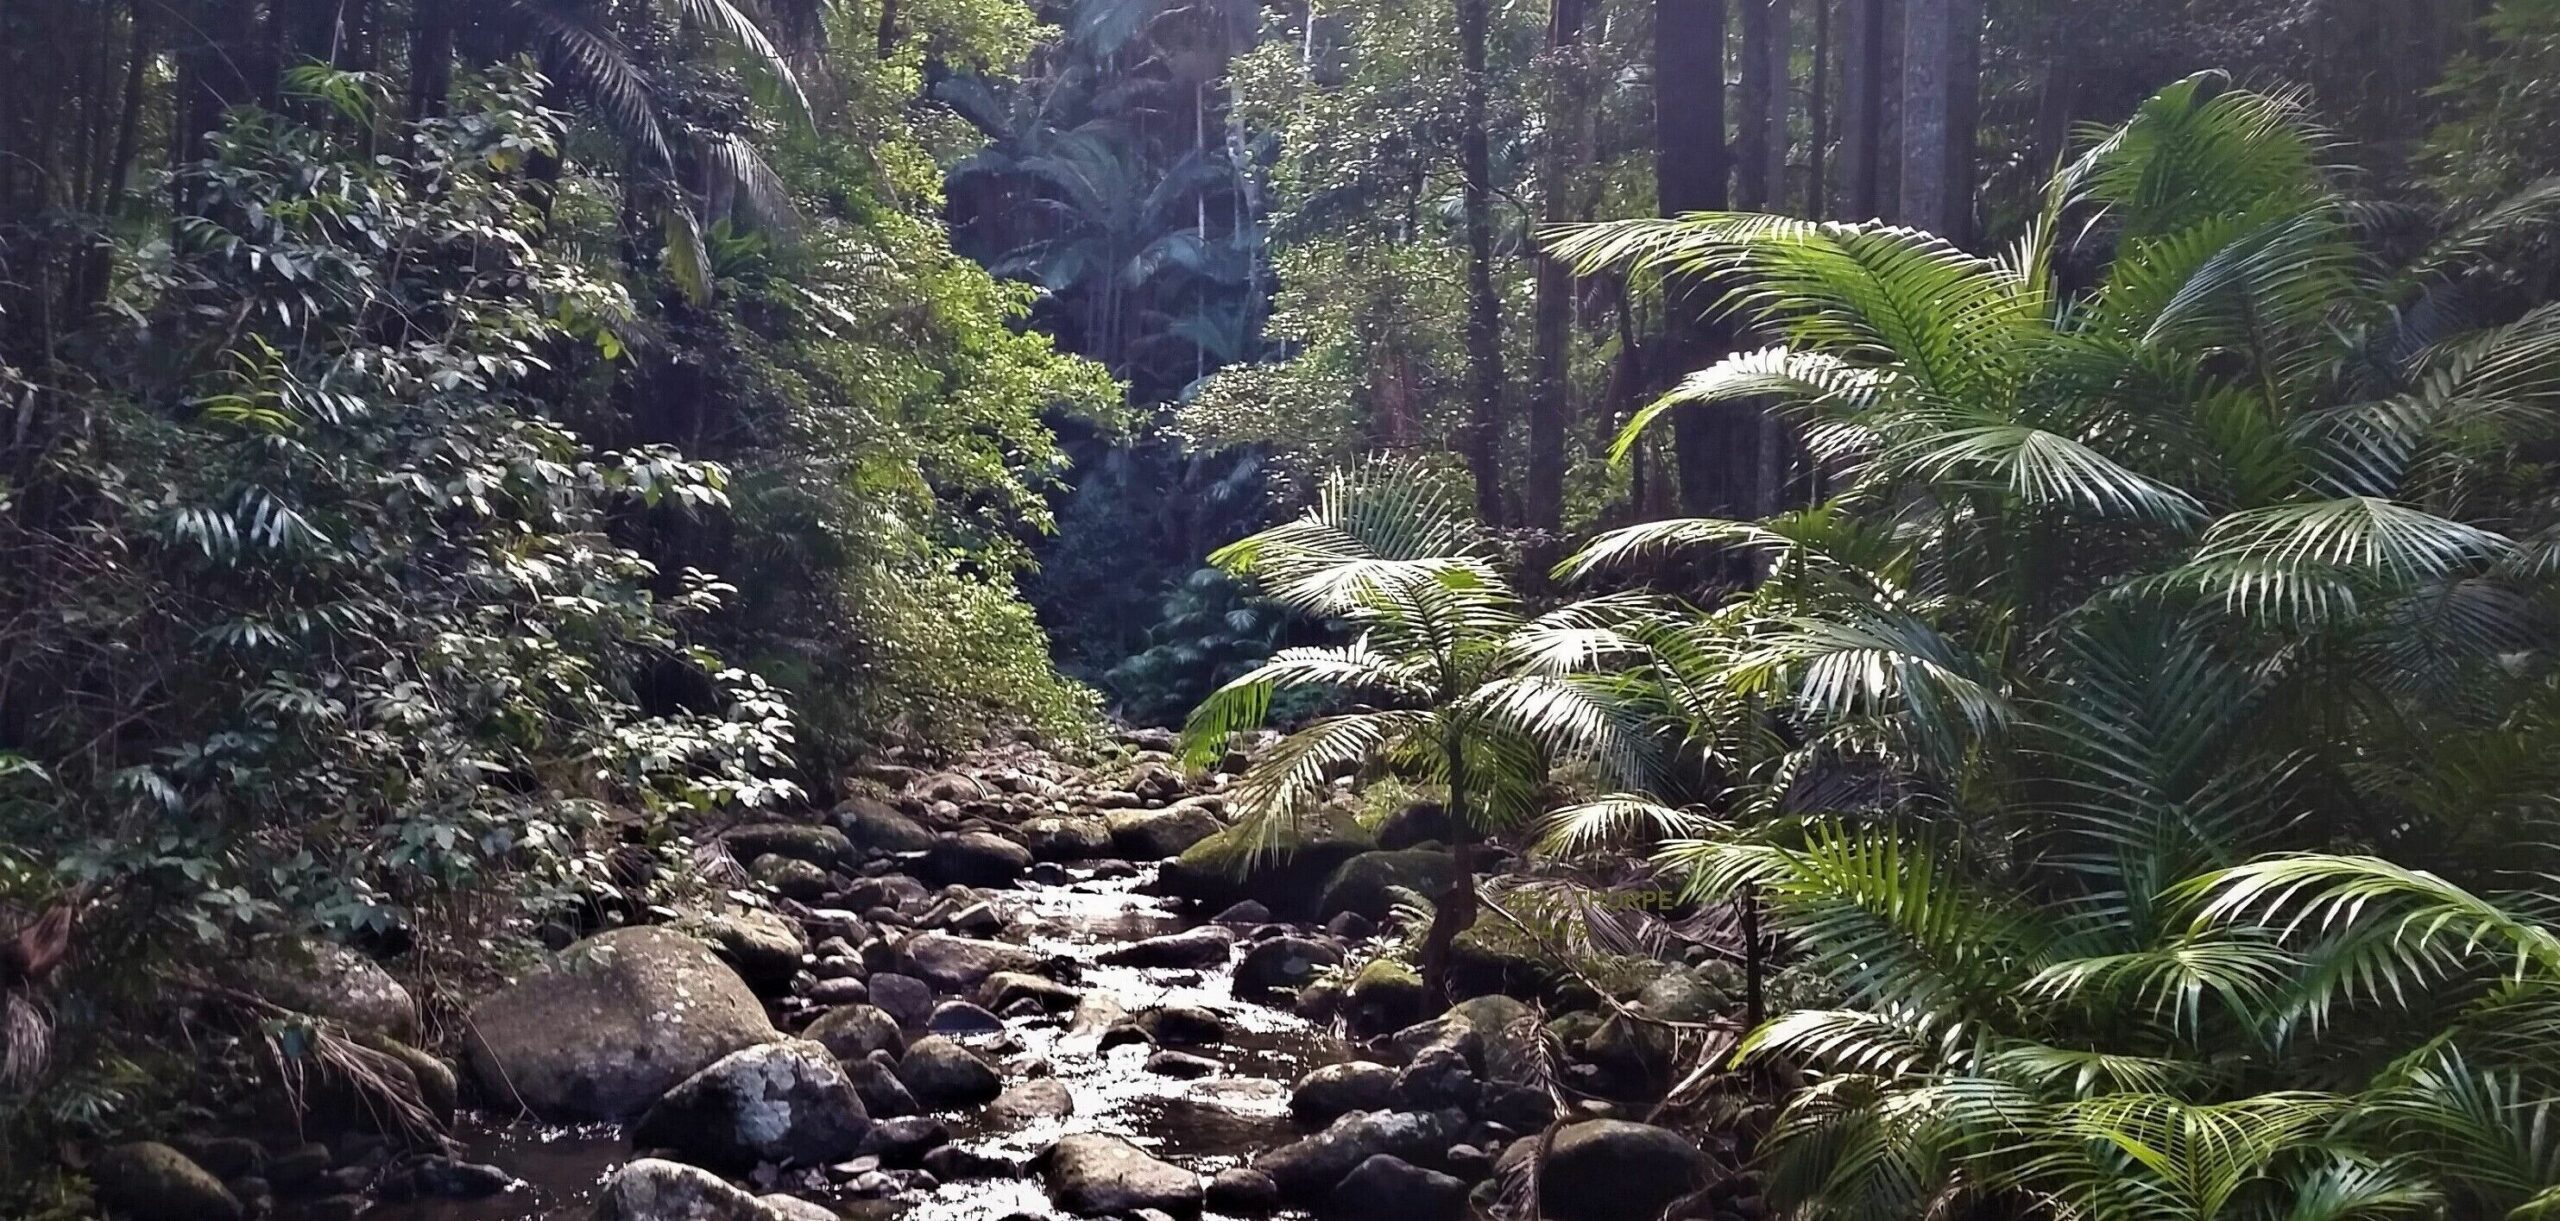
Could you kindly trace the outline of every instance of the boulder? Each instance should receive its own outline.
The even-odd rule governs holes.
[[[1426,995],[1423,979],[1411,966],[1393,958],[1381,957],[1365,965],[1352,979],[1344,993],[1340,1009],[1349,1033],[1358,1039],[1404,1028],[1422,1014]]]
[[[898,1167],[916,1167],[931,1149],[947,1144],[950,1138],[948,1127],[939,1119],[929,1115],[909,1115],[881,1121],[872,1127],[859,1152],[864,1155],[878,1157],[883,1164]]]
[[[831,826],[767,823],[736,827],[720,836],[720,841],[736,860],[750,862],[761,856],[773,855],[805,862],[824,870],[850,867],[856,858],[846,833]]]
[[[1255,999],[1292,997],[1322,970],[1343,962],[1343,951],[1330,943],[1297,936],[1281,936],[1259,943],[1246,952],[1233,974],[1233,986],[1236,996]]]
[[[1007,943],[964,938],[937,932],[927,932],[908,939],[900,951],[910,973],[944,993],[971,993],[992,976],[1001,972],[1032,973],[1042,962],[1041,956],[1032,950]],[[880,979],[871,981],[875,1003],[880,1003]]]
[[[921,1026],[927,1019],[935,1002],[934,988],[922,979],[900,973],[877,973],[868,980],[869,1002],[887,1013],[901,1026]]]
[[[1255,900],[1243,900],[1227,907],[1212,918],[1214,923],[1234,927],[1249,928],[1273,922],[1273,915],[1269,907]]]
[[[1171,803],[1181,796],[1184,788],[1184,775],[1169,762],[1161,760],[1147,760],[1140,763],[1128,777],[1124,787],[1141,801],[1152,803]]]
[[[1459,1221],[1466,1213],[1468,1185],[1455,1177],[1419,1167],[1388,1153],[1366,1158],[1332,1190],[1318,1214],[1329,1221]]]
[[[1002,1093],[1002,1078],[991,1065],[966,1048],[944,1036],[932,1035],[915,1042],[897,1064],[896,1075],[923,1110],[937,1111],[977,1105],[993,1100]]]
[[[1003,1127],[1018,1127],[1039,1121],[1063,1118],[1076,1110],[1072,1093],[1064,1083],[1053,1077],[1042,1077],[1020,1081],[1008,1087],[987,1108],[985,1114],[988,1121]]]
[[[1457,877],[1454,859],[1449,853],[1419,849],[1365,852],[1342,863],[1322,886],[1314,915],[1321,921],[1349,911],[1372,921],[1385,921],[1394,904],[1389,892],[1398,887],[1433,898],[1445,892]]]
[[[1411,1160],[1434,1158],[1453,1141],[1453,1116],[1378,1111],[1351,1113],[1337,1118],[1322,1131],[1259,1155],[1250,1165],[1274,1180],[1285,1198],[1309,1204],[1321,1203],[1361,1163],[1381,1153]]]
[[[1171,1050],[1161,1050],[1151,1054],[1143,1064],[1145,1071],[1159,1075],[1183,1079],[1195,1079],[1216,1076],[1224,1071],[1224,1065],[1217,1060],[1191,1053]]]
[[[1319,1067],[1301,1077],[1294,1087],[1289,1105],[1292,1117],[1301,1124],[1319,1128],[1350,1112],[1380,1110],[1391,1104],[1397,1072],[1383,1064],[1356,1061]]]
[[[937,836],[927,853],[926,868],[932,877],[944,883],[981,887],[1000,887],[1012,885],[1033,863],[1032,853],[1021,845],[984,831]]]
[[[866,798],[853,798],[838,806],[833,817],[852,845],[866,852],[877,854],[901,854],[925,851],[933,845],[933,834],[886,803]]]
[[[1280,1204],[1280,1195],[1277,1187],[1267,1175],[1244,1167],[1232,1167],[1215,1173],[1206,1187],[1205,1202],[1210,1210],[1226,1215],[1243,1217],[1264,1216],[1276,1211]]]
[[[89,1170],[98,1204],[131,1221],[238,1221],[245,1215],[243,1205],[221,1181],[172,1146],[156,1142],[140,1142],[110,1147],[98,1156]]]
[[[1539,1172],[1541,1209],[1556,1221],[1620,1221],[1624,1218],[1658,1216],[1671,1201],[1705,1186],[1714,1167],[1708,1156],[1687,1138],[1664,1128],[1621,1120],[1599,1119],[1570,1124],[1557,1133]]]
[[[806,1213],[785,1210],[732,1185],[707,1170],[673,1161],[641,1157],[613,1172],[598,1191],[594,1221],[805,1221]]]
[[[1482,1058],[1482,1040],[1471,1024],[1455,1023],[1445,1026],[1439,1038],[1419,1050],[1398,1072],[1394,1093],[1399,1105],[1416,1110],[1456,1108],[1473,1114],[1482,1091],[1476,1073]]]
[[[801,1037],[819,1044],[841,1061],[862,1060],[876,1050],[885,1050],[893,1056],[904,1054],[906,1044],[898,1021],[883,1010],[869,1003],[835,1007],[821,1015],[801,1032]]]
[[[992,795],[986,786],[974,778],[957,772],[943,772],[926,777],[910,786],[909,794],[929,803],[948,802],[962,804],[983,800]]]
[[[833,888],[833,879],[826,869],[803,860],[772,854],[752,858],[747,867],[750,876],[784,898],[805,904],[822,902]]]
[[[1024,844],[1037,861],[1077,861],[1102,856],[1112,848],[1111,830],[1103,820],[1083,817],[1050,816],[1031,820],[1021,825]]]
[[[1250,899],[1282,914],[1308,914],[1326,879],[1345,861],[1373,847],[1371,836],[1347,807],[1331,804],[1287,831],[1276,844],[1264,844],[1259,828],[1239,824],[1197,841],[1161,869],[1158,884],[1161,892],[1215,909]]]
[[[1060,1208],[1081,1216],[1129,1214],[1142,1209],[1156,1209],[1187,1217],[1201,1211],[1204,1190],[1197,1174],[1155,1158],[1118,1137],[1082,1132],[1057,1141],[1040,1157],[1040,1171],[1051,1196]]]
[[[1224,830],[1226,825],[1202,798],[1152,810],[1114,810],[1105,817],[1113,849],[1126,858],[1137,860],[1160,860],[1177,856],[1201,841]]]
[[[827,1048],[804,1039],[752,1047],[729,1055],[676,1085],[646,1111],[630,1133],[634,1146],[675,1149],[687,1160],[721,1171],[744,1172],[763,1162],[791,1165],[818,1165],[851,1156],[870,1126],[870,1119],[850,1079]]]
[[[966,1001],[953,1000],[940,1003],[928,1017],[925,1028],[937,1034],[964,1035],[995,1033],[1004,1029],[1003,1021],[984,1007]]]
[[[1585,1046],[1589,1059],[1612,1077],[1621,1090],[1638,1093],[1667,1086],[1677,1042],[1674,1030],[1624,1014],[1611,1014],[1590,1037]],[[1719,988],[1686,970],[1672,970],[1647,983],[1628,1005],[1636,1014],[1663,1022],[1707,1022],[1726,1012],[1730,1002]]]
[[[1197,1046],[1213,1045],[1223,1041],[1229,1032],[1226,1020],[1213,1011],[1201,1006],[1176,1003],[1159,1006],[1142,1012],[1136,1020],[1137,1027],[1156,1043]]]
[[[1232,929],[1213,924],[1178,933],[1148,938],[1105,952],[1099,960],[1107,964],[1147,967],[1194,968],[1203,969],[1224,966],[1237,937]]]
[[[668,927],[701,941],[760,993],[774,993],[786,987],[801,967],[807,949],[804,935],[797,925],[773,911],[755,908],[738,908],[717,912],[687,914]]]
[[[1380,849],[1397,850],[1411,848],[1427,843],[1449,844],[1455,840],[1456,829],[1443,804],[1437,801],[1418,801],[1406,805],[1386,817],[1377,827],[1377,842]]]
[[[918,1113],[921,1109],[912,1095],[896,1075],[894,1058],[883,1052],[844,1065],[867,1114],[876,1119],[886,1119]]]
[[[1081,1002],[1084,994],[1077,989],[1040,975],[1017,972],[998,972],[988,977],[977,991],[978,1004],[1002,1014],[1019,1002],[1028,1001],[1042,1011],[1052,1013],[1073,1011]]]
[[[418,1015],[411,993],[377,962],[353,949],[335,942],[307,941],[290,945],[249,967],[249,989],[284,1007],[363,1030],[374,1030],[403,1041],[417,1038]]]
[[[570,946],[550,967],[486,998],[468,1014],[468,1048],[473,1074],[491,1100],[514,1100],[538,1116],[555,1121],[621,1120],[636,1114],[677,1082],[734,1052],[780,1038],[751,989],[702,943],[658,927],[631,927],[607,932]]]
[[[1439,1021],[1447,1023],[1464,1023],[1473,1028],[1481,1041],[1483,1052],[1482,1071],[1487,1080],[1512,1084],[1525,1084],[1540,1078],[1540,1029],[1537,1012],[1518,1000],[1497,994],[1473,998],[1454,1005]]]

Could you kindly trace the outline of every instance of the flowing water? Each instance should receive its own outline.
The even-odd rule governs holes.
[[[1069,884],[986,892],[1008,923],[1001,938],[1078,961],[1082,969],[1078,987],[1135,1013],[1156,1005],[1187,1004],[1215,1011],[1229,1030],[1221,1045],[1191,1049],[1225,1065],[1218,1076],[1189,1081],[1147,1072],[1142,1066],[1152,1048],[1136,1043],[1100,1050],[1098,1028],[1074,1025],[1067,1015],[1008,1021],[1005,1033],[964,1040],[996,1063],[1010,1081],[1037,1072],[1040,1064],[1067,1087],[1076,1104],[1070,1116],[998,1131],[972,1111],[947,1116],[956,1143],[1025,1162],[1063,1134],[1090,1131],[1111,1133],[1205,1176],[1293,1138],[1286,1112],[1290,1084],[1310,1068],[1352,1057],[1352,1048],[1287,1011],[1234,998],[1229,972],[1102,965],[1096,958],[1114,947],[1196,925],[1155,897],[1136,893],[1147,875],[1099,880],[1080,869]],[[600,1180],[632,1153],[612,1127],[563,1128],[483,1123],[463,1132],[464,1157],[501,1166],[525,1182],[517,1192],[478,1201],[422,1201],[383,1206],[367,1215],[380,1221],[585,1221]],[[882,1200],[842,1200],[819,1191],[796,1191],[855,1218],[904,1218],[908,1221],[991,1221],[1013,1215],[1048,1217],[1058,1214],[1035,1177],[947,1182],[932,1193]]]

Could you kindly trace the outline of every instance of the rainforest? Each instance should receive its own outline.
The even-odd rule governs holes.
[[[0,0],[0,1218],[36,1221],[2560,1221],[2560,0]]]

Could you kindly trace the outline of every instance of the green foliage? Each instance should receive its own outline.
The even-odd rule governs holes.
[[[2056,178],[2042,222],[2012,250],[1984,259],[1909,230],[1737,216],[1620,223],[1560,235],[1573,258],[1717,275],[1780,344],[1693,375],[1654,413],[1775,395],[1824,467],[1829,500],[1765,522],[1661,522],[1606,535],[1563,569],[1582,577],[1659,548],[1706,546],[1747,558],[1764,578],[1731,605],[1635,629],[1628,672],[1736,788],[1722,804],[1740,830],[1700,828],[1660,852],[1700,898],[1750,902],[1842,990],[1845,1005],[1784,1013],[1750,1034],[1742,1058],[1781,1057],[1812,1074],[1767,1139],[1773,1194],[1799,1218],[1885,1218],[1947,1209],[2043,1208],[2097,1218],[2536,1216],[2560,1183],[2545,1121],[2560,1089],[2546,999],[2555,946],[2546,896],[2513,889],[2545,869],[2553,809],[2544,797],[2473,799],[2537,783],[2526,757],[2550,751],[2549,569],[2537,559],[2559,511],[2538,463],[2560,401],[2547,308],[2464,325],[2407,303],[2468,284],[2472,257],[2428,255],[2404,271],[2368,250],[2297,101],[2199,78],[2166,89]],[[2085,289],[2066,288],[2052,268],[2095,262]],[[2448,786],[2379,780],[2452,773]]]

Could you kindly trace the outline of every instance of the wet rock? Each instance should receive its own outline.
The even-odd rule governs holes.
[[[1201,1210],[1204,1192],[1198,1175],[1155,1158],[1118,1137],[1085,1133],[1064,1137],[1042,1154],[1039,1167],[1052,1199],[1066,1211],[1085,1216],[1121,1214],[1151,1207],[1187,1217]]]
[[[917,879],[898,873],[890,873],[858,879],[846,887],[843,893],[843,902],[848,907],[867,910],[877,908],[901,909],[924,900],[932,893]]]
[[[244,1137],[180,1137],[168,1143],[207,1172],[222,1180],[229,1181],[263,1173],[267,1159],[266,1151],[258,1142]]]
[[[643,1115],[630,1134],[635,1146],[674,1149],[688,1160],[718,1170],[742,1171],[762,1162],[812,1166],[851,1156],[872,1124],[850,1079],[827,1048],[810,1041],[796,1040],[746,1049],[725,1057],[676,1085]]]
[[[417,1037],[418,1021],[415,1003],[407,989],[376,961],[343,944],[313,940],[287,945],[271,959],[260,959],[248,969],[249,989],[284,1007],[360,1029],[377,1031],[403,1040]]]
[[[924,1154],[922,1168],[944,1182],[983,1179],[1004,1179],[1018,1177],[1022,1169],[1014,1160],[997,1153],[975,1150],[956,1144],[945,1144]]]
[[[241,1203],[220,1180],[172,1146],[156,1142],[140,1142],[112,1147],[100,1154],[91,1168],[94,1194],[101,1205],[131,1221],[239,1221],[246,1213]]]
[[[1376,932],[1375,922],[1355,911],[1344,911],[1337,913],[1325,922],[1324,927],[1329,936],[1348,942],[1367,939]]]
[[[300,1221],[356,1221],[372,1208],[373,1201],[361,1194],[339,1194],[301,1202],[294,1211]]]
[[[1266,1175],[1243,1167],[1232,1167],[1218,1172],[1211,1178],[1206,1189],[1205,1202],[1211,1211],[1234,1216],[1262,1216],[1276,1211],[1281,1203],[1277,1185]]]
[[[1555,1119],[1555,1105],[1552,1096],[1543,1090],[1520,1084],[1487,1082],[1482,1085],[1476,1111],[1486,1122],[1515,1131],[1541,1130]]]
[[[964,935],[982,936],[1000,931],[1004,923],[990,904],[982,901],[968,904],[952,912],[941,922],[944,929]]]
[[[1143,751],[1169,753],[1180,749],[1180,736],[1175,730],[1162,727],[1148,726],[1123,729],[1114,737],[1121,744]]]
[[[949,1129],[941,1120],[932,1116],[919,1114],[882,1120],[871,1128],[859,1150],[863,1154],[879,1157],[884,1165],[895,1167],[914,1167],[920,1165],[926,1153],[949,1142]]]
[[[954,1035],[992,1034],[1004,1029],[1004,1022],[987,1009],[970,1002],[953,1000],[941,1003],[933,1010],[926,1023],[927,1029],[937,1034]]]
[[[410,1173],[411,1185],[420,1196],[448,1199],[479,1199],[509,1191],[518,1185],[518,1181],[504,1169],[493,1165],[471,1163],[443,1157],[432,1157],[418,1164]]]
[[[1093,818],[1053,816],[1034,819],[1021,826],[1024,844],[1036,860],[1050,862],[1077,861],[1105,855],[1112,847],[1112,834],[1104,820]]]
[[[1003,1012],[1026,1000],[1045,1012],[1066,1012],[1074,1010],[1082,1001],[1083,993],[1079,990],[1043,976],[1019,972],[999,972],[989,976],[979,989],[977,995],[980,1004],[994,1011]]]
[[[1676,1032],[1655,1022],[1708,1022],[1725,1012],[1730,1004],[1722,991],[1690,972],[1673,970],[1646,984],[1628,1006],[1638,1017],[1623,1013],[1609,1015],[1585,1043],[1586,1054],[1621,1091],[1639,1093],[1668,1086],[1677,1044]]]
[[[1418,1110],[1449,1108],[1472,1111],[1478,1103],[1480,1088],[1476,1073],[1482,1057],[1482,1040],[1471,1025],[1460,1023],[1446,1027],[1441,1037],[1418,1051],[1397,1074],[1394,1091],[1399,1105]]]
[[[1531,938],[1501,921],[1481,921],[1457,937],[1452,946],[1450,984],[1453,994],[1466,996],[1501,994],[1524,997],[1535,996],[1566,976],[1544,956],[1544,951]]]
[[[1341,1009],[1349,1032],[1357,1039],[1404,1028],[1422,1014],[1426,992],[1421,977],[1411,967],[1395,959],[1382,957],[1367,964],[1354,976],[1344,993]]]
[[[1154,803],[1172,802],[1180,797],[1185,787],[1183,774],[1168,762],[1150,760],[1141,764],[1132,774],[1126,786],[1129,791],[1143,802]]]
[[[487,1098],[514,1099],[538,1116],[558,1121],[621,1120],[639,1112],[674,1084],[735,1051],[780,1039],[755,996],[738,976],[701,943],[659,927],[616,929],[573,945],[550,967],[486,998],[468,1016],[471,1069]]]
[[[1540,1171],[1540,1208],[1558,1221],[1614,1221],[1629,1217],[1658,1215],[1673,1200],[1705,1186],[1712,1169],[1710,1159],[1687,1138],[1663,1128],[1621,1120],[1602,1119],[1570,1124],[1557,1133]]]
[[[926,851],[934,841],[932,833],[886,803],[866,798],[855,798],[838,805],[833,818],[853,846],[862,851],[875,854],[900,854]]]
[[[833,889],[832,879],[825,869],[805,861],[773,854],[753,858],[748,867],[749,875],[783,898],[802,903],[822,902]]]
[[[1011,841],[982,831],[937,837],[926,855],[926,871],[941,882],[983,887],[1000,887],[1012,885],[1033,864],[1031,851]]]
[[[785,1194],[770,1194],[757,1197],[757,1202],[767,1210],[772,1221],[841,1221],[840,1215],[833,1209]]]
[[[1246,899],[1257,901],[1278,913],[1307,913],[1327,878],[1346,860],[1371,848],[1373,840],[1348,808],[1337,805],[1325,807],[1276,845],[1262,846],[1253,827],[1231,827],[1198,841],[1161,869],[1158,886],[1163,893],[1218,909]]]
[[[786,1211],[732,1185],[707,1170],[677,1162],[644,1157],[628,1163],[608,1177],[599,1192],[594,1214],[595,1221],[803,1221],[805,1214]]]
[[[910,794],[929,803],[948,802],[964,804],[985,799],[991,795],[987,787],[974,778],[957,772],[943,772],[925,778],[909,788]]]
[[[1358,1061],[1322,1066],[1302,1076],[1293,1088],[1290,1104],[1291,1116],[1302,1125],[1319,1128],[1350,1112],[1382,1110],[1392,1103],[1397,1073],[1386,1065]]]
[[[849,1077],[867,1113],[875,1119],[886,1119],[918,1113],[921,1109],[913,1096],[896,1076],[894,1059],[883,1052],[845,1065]]]
[[[1213,1011],[1201,1006],[1184,1004],[1169,1004],[1147,1010],[1137,1018],[1137,1025],[1153,1042],[1191,1046],[1213,1045],[1222,1042],[1229,1032],[1226,1020]]]
[[[1323,1025],[1331,1023],[1339,1013],[1344,999],[1344,988],[1340,981],[1330,978],[1321,978],[1301,989],[1291,1005],[1292,1012],[1312,1024]]]
[[[1161,1050],[1149,1055],[1143,1066],[1147,1072],[1179,1079],[1195,1079],[1216,1076],[1224,1071],[1224,1066],[1217,1060],[1191,1053],[1169,1050]]]
[[[1390,1154],[1410,1160],[1426,1160],[1437,1156],[1452,1140],[1453,1118],[1436,1115],[1380,1111],[1350,1113],[1336,1119],[1322,1131],[1258,1156],[1251,1167],[1272,1177],[1285,1198],[1312,1204],[1323,1201],[1354,1169],[1373,1155]]]
[[[1105,952],[1100,959],[1103,963],[1143,967],[1211,968],[1225,965],[1235,941],[1234,930],[1212,924],[1184,932],[1148,938]]]
[[[806,948],[801,930],[793,922],[767,909],[740,908],[721,912],[688,914],[668,927],[702,942],[759,992],[769,994],[782,990],[801,967]]]
[[[994,1068],[966,1048],[946,1037],[935,1035],[917,1041],[899,1062],[896,1073],[922,1110],[935,1111],[975,1105],[993,1100],[1002,1092],[1002,1079]]]
[[[332,1156],[327,1146],[309,1143],[276,1153],[269,1158],[265,1177],[277,1190],[289,1193],[298,1193],[315,1184],[330,1167]]]
[[[1467,1182],[1481,1181],[1491,1174],[1493,1163],[1492,1156],[1479,1147],[1469,1144],[1452,1145],[1441,1160],[1451,1174]]]
[[[1436,801],[1422,801],[1409,804],[1389,815],[1378,825],[1377,845],[1384,850],[1401,850],[1429,843],[1447,844],[1454,841],[1456,830],[1443,804]]]
[[[1224,926],[1248,928],[1269,923],[1274,919],[1269,907],[1255,900],[1244,900],[1229,906],[1213,917],[1213,922]]]
[[[744,862],[768,855],[803,861],[824,870],[850,867],[854,860],[853,846],[845,833],[831,826],[770,823],[739,826],[722,835],[719,840],[735,859]]]
[[[900,950],[910,973],[943,992],[970,993],[998,972],[1034,973],[1043,959],[1035,951],[1007,943],[970,939],[930,931],[910,938]],[[879,979],[873,979],[874,1003],[881,1003]]]
[[[1315,915],[1323,920],[1348,911],[1371,921],[1385,921],[1393,905],[1390,891],[1401,888],[1434,897],[1446,891],[1457,877],[1454,859],[1449,853],[1419,849],[1366,852],[1347,860],[1327,879],[1317,901]]]
[[[1224,830],[1226,825],[1203,798],[1152,810],[1113,811],[1105,817],[1114,850],[1131,860],[1159,860],[1175,857],[1203,840]]]
[[[821,977],[807,990],[806,999],[813,1005],[829,1007],[864,1004],[869,1000],[869,988],[862,978],[843,977],[827,978]]]
[[[1521,1085],[1537,1079],[1540,1058],[1538,1014],[1519,1000],[1497,994],[1468,999],[1452,1007],[1439,1021],[1444,1024],[1463,1023],[1473,1028],[1482,1043],[1482,1074],[1489,1080]]]
[[[1072,1093],[1064,1083],[1054,1078],[1036,1078],[1017,1082],[1010,1086],[987,1108],[986,1116],[989,1121],[1004,1127],[1017,1127],[1038,1121],[1062,1118],[1073,1113],[1075,1108]]]
[[[1325,968],[1342,963],[1342,951],[1332,943],[1290,936],[1271,939],[1254,946],[1244,956],[1232,977],[1236,996],[1252,999],[1292,996]]]
[[[904,1054],[906,1044],[898,1021],[882,1009],[868,1003],[831,1008],[801,1032],[801,1037],[819,1044],[842,1061],[861,1060],[876,1050],[887,1050],[892,1056]]]
[[[1379,1154],[1364,1160],[1332,1190],[1319,1214],[1329,1221],[1456,1221],[1466,1212],[1467,1184],[1453,1176],[1422,1168],[1389,1154]]]
[[[921,1026],[930,1015],[935,999],[933,987],[923,980],[907,975],[895,973],[875,973],[868,982],[871,1004],[890,1015],[900,1026]]]

